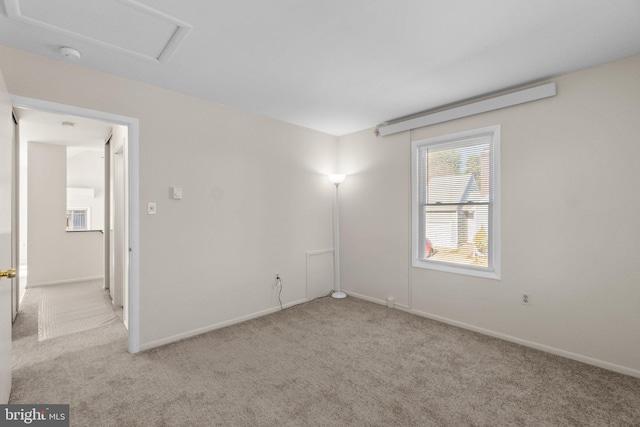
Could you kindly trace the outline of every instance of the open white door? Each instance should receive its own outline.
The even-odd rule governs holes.
[[[13,127],[11,103],[2,74],[0,72],[0,271],[0,315],[0,404],[8,403],[11,387],[11,341],[12,309],[11,294],[12,284],[11,273],[6,272],[12,268],[11,248],[12,236],[11,222],[12,206],[12,191]]]

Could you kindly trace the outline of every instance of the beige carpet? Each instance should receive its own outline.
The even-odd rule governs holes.
[[[54,285],[41,288],[41,301],[38,313],[38,336],[40,341],[61,336],[89,330],[105,325],[117,319],[116,315],[107,294],[96,281]]]
[[[341,300],[324,298],[277,313],[135,355],[126,354],[126,332],[119,321],[88,331],[39,342],[37,335],[36,305],[28,294],[14,329],[14,378],[11,403],[70,403],[71,425],[80,426],[394,426],[640,426],[640,379],[625,376],[352,298]]]

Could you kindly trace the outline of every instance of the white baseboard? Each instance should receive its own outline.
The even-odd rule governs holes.
[[[379,299],[370,297],[360,294],[348,291],[342,290],[344,292],[349,296],[359,299],[378,304],[382,305],[386,305],[386,301]]]
[[[511,342],[584,363],[633,377],[640,378],[640,370],[630,368],[561,349],[530,341],[461,322],[413,309],[395,303],[395,308],[408,313],[476,332],[496,338]],[[370,302],[382,305],[386,305],[386,301],[347,291],[344,291],[350,296]]]
[[[96,277],[91,277],[72,279],[61,280],[46,282],[35,283],[31,283],[27,282],[26,288],[32,288],[48,286],[55,285],[80,282],[100,280],[104,280],[104,276],[94,276]]]
[[[348,291],[344,291],[347,295],[352,296],[355,298],[360,299],[377,304],[387,306],[387,301],[381,299],[369,297],[364,295]],[[394,308],[403,311],[411,313],[411,310],[407,306],[394,302]]]
[[[147,343],[140,344],[139,351],[143,351],[147,350],[181,340],[236,324],[260,317],[277,312],[281,310],[279,306],[271,308],[254,313],[214,324],[178,334],[158,340]],[[307,299],[302,299],[297,301],[291,302],[283,305],[283,309],[287,308],[307,302]]]

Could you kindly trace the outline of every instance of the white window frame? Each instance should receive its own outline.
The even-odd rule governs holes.
[[[81,229],[67,228],[66,232],[67,231],[71,232],[74,231],[90,231],[91,229],[90,224],[91,226],[90,217],[90,208],[88,207],[71,207],[67,208],[67,213],[70,211],[74,212],[79,211],[77,212],[82,212],[82,210],[85,214],[85,223],[86,227],[85,229]]]
[[[501,274],[500,263],[501,257],[500,220],[500,124],[488,127],[432,138],[412,142],[412,150],[411,154],[412,168],[412,267],[437,270],[447,272],[499,280]],[[475,266],[432,260],[428,258],[423,258],[424,250],[420,251],[420,245],[424,245],[424,238],[420,234],[420,202],[419,198],[420,178],[419,174],[420,150],[427,146],[441,146],[446,145],[450,147],[463,144],[465,140],[481,137],[491,134],[491,151],[490,162],[492,190],[492,194],[489,212],[489,250],[490,262],[488,267]]]

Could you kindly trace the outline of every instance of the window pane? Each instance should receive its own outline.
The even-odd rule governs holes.
[[[428,206],[424,207],[425,251],[425,257],[430,260],[485,267],[489,267],[489,246],[488,242],[489,230],[489,205],[464,205],[460,204],[445,206]]]
[[[82,209],[75,209],[67,210],[67,229],[72,231],[77,230],[88,230],[88,211],[87,207]]]
[[[75,230],[85,230],[86,228],[86,217],[85,212],[76,210],[78,211],[74,211],[74,215],[73,228]]]
[[[485,143],[475,144],[443,150],[427,150],[427,177],[426,200],[427,204],[437,204],[479,202],[489,202],[490,190],[490,143]]]
[[[488,267],[489,205],[491,200],[490,175],[490,143],[470,141],[454,144],[454,148],[431,147],[427,148],[426,161],[426,204],[424,213],[425,257],[431,260],[461,264]]]

